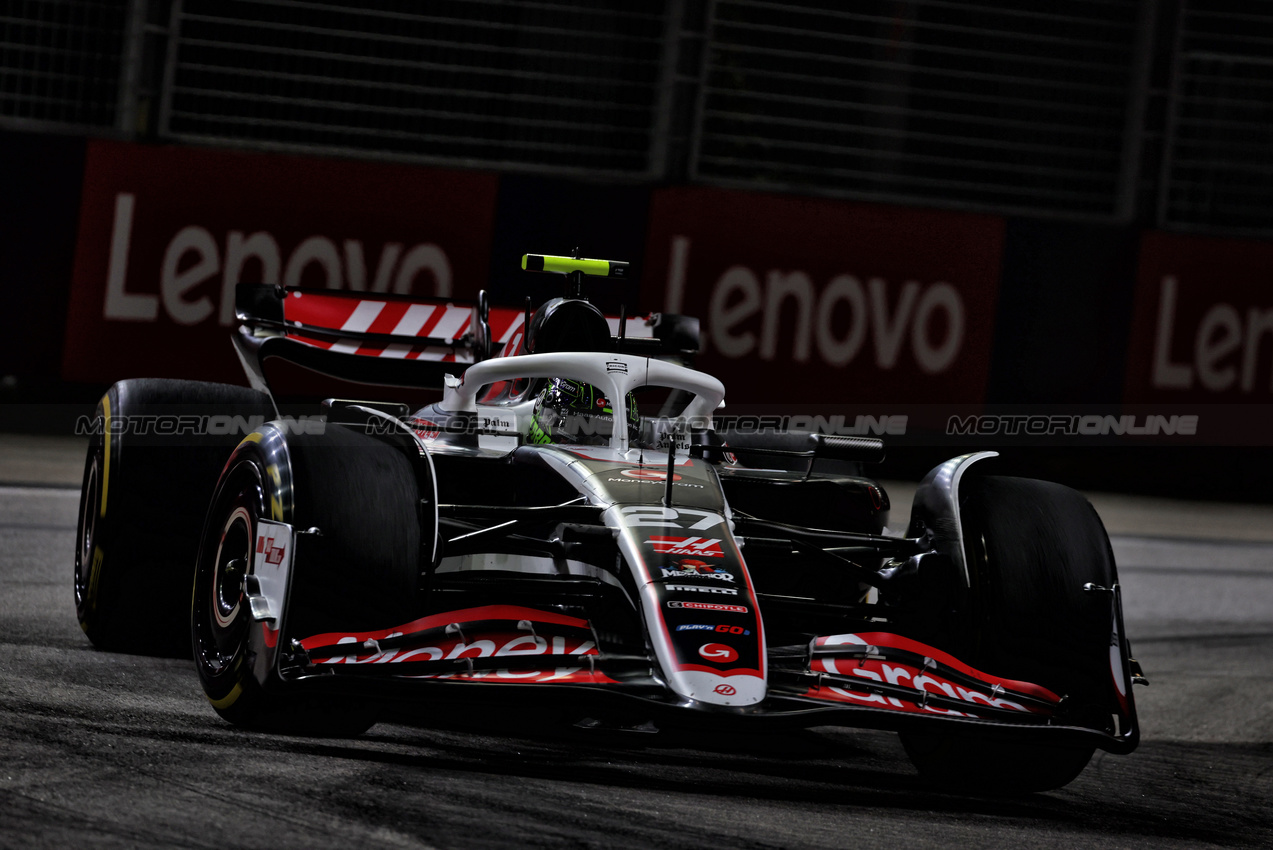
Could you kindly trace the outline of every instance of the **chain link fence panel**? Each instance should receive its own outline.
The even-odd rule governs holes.
[[[1160,184],[1159,219],[1164,226],[1210,232],[1273,236],[1273,4],[1222,0],[1184,3],[1180,18],[1175,76],[1171,94],[1167,149]]]
[[[427,4],[382,0],[356,4],[302,0],[184,0],[174,5],[166,104],[160,130],[166,138],[401,158],[477,167],[635,175],[649,174],[665,44],[665,10],[660,2],[495,2],[491,0],[441,0]]]
[[[126,51],[126,35],[132,4],[119,0],[0,0],[0,124],[19,127],[87,130],[112,129],[116,126],[122,64]]]
[[[701,103],[693,178],[703,182],[903,203],[950,206],[1005,212],[1100,218],[1116,215],[1131,181],[1126,135],[1141,129],[1128,123],[1129,108],[1140,95],[1134,84],[1147,57],[1137,24],[1144,4],[1129,0],[1039,6],[923,0],[872,0],[848,5],[831,0],[789,3],[760,0],[718,0],[713,5],[700,95]]]

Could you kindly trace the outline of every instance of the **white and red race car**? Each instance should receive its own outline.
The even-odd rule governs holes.
[[[680,316],[608,317],[580,295],[585,277],[625,275],[623,263],[527,254],[524,268],[563,274],[569,293],[530,312],[378,295],[242,286],[235,343],[253,388],[166,380],[124,380],[103,397],[86,465],[75,573],[77,612],[89,639],[105,649],[193,655],[206,696],[222,718],[250,728],[355,735],[370,726],[387,700],[549,699],[595,722],[747,728],[749,724],[844,725],[897,729],[920,772],[967,789],[1043,790],[1070,782],[1098,748],[1121,754],[1135,749],[1139,735],[1131,684],[1143,680],[1124,633],[1115,564],[1103,526],[1086,499],[1059,484],[979,475],[989,451],[955,458],[934,469],[919,486],[905,535],[887,535],[888,495],[857,470],[884,457],[877,440],[717,427],[725,390],[718,380],[685,365],[697,345],[697,322]],[[265,374],[272,357],[339,379],[384,387],[375,401],[326,400],[315,417],[281,416]],[[442,399],[412,412],[390,387],[442,387]]]

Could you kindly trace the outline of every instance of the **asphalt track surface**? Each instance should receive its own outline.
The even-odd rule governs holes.
[[[60,446],[42,461],[35,445],[16,452],[0,450],[0,479],[40,486],[0,486],[0,847],[320,848],[641,847],[729,848],[960,847],[1273,847],[1273,522],[1269,508],[1185,505],[1117,497],[1093,497],[1114,534],[1130,635],[1152,685],[1136,691],[1143,731],[1142,746],[1130,756],[1097,755],[1079,779],[1060,791],[1006,798],[963,795],[929,788],[914,774],[894,734],[829,728],[748,736],[596,733],[556,724],[509,703],[495,717],[439,711],[376,726],[361,738],[342,740],[244,733],[222,722],[203,699],[191,662],[95,651],[75,622],[70,580],[78,491],[65,486],[82,461]]]

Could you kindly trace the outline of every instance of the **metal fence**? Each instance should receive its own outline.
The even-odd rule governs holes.
[[[83,130],[110,129],[116,126],[128,16],[127,4],[114,0],[1,0],[0,5],[0,116],[7,124],[37,128],[45,126]]]
[[[912,203],[933,203],[1021,212],[1044,210],[1088,216],[1114,216],[1130,191],[1132,177],[1125,149],[1129,108],[1140,94],[1132,85],[1147,60],[1147,49],[1138,43],[1137,0],[1046,4],[1044,12],[945,0],[844,2],[807,0],[798,4],[757,0],[721,0],[714,5],[703,85],[694,178]]]
[[[1273,236],[1273,3],[1239,0],[1077,0],[1064,4],[1023,4],[999,0],[554,0],[106,0],[0,0],[0,124],[174,141],[642,181],[682,182],[1093,221],[1146,222],[1186,229]]]
[[[176,35],[170,58],[160,134],[177,139],[393,155],[467,165],[646,175],[651,172],[666,24],[665,7],[659,2],[562,3],[453,0],[424,4],[379,0],[357,4],[287,0],[179,0],[173,5],[172,30]]]
[[[1273,4],[1214,0],[1195,2],[1181,4],[1176,69],[1171,91],[1167,146],[1160,183],[1159,214],[1163,225],[1219,232],[1273,234]]]

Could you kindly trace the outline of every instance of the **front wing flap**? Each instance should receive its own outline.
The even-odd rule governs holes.
[[[984,673],[933,647],[888,632],[870,632],[816,637],[801,656],[772,658],[768,698],[748,708],[725,709],[679,698],[667,688],[651,656],[604,651],[589,620],[549,611],[513,605],[492,605],[432,615],[396,627],[368,632],[330,632],[292,642],[292,651],[280,657],[279,672],[285,682],[342,680],[355,689],[370,680],[396,683],[401,691],[427,684],[537,686],[568,692],[581,688],[645,700],[653,711],[736,716],[737,721],[784,720],[800,725],[851,725],[899,730],[921,724],[950,724],[992,733],[1018,732],[1079,738],[1109,751],[1129,751],[1136,743],[1128,728],[1112,734],[1069,723],[1066,698],[1038,685]]]

